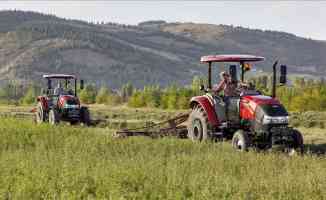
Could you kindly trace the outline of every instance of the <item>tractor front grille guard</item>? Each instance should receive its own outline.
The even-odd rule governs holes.
[[[293,142],[292,133],[292,129],[291,127],[283,126],[278,126],[280,127],[275,127],[271,128],[270,132],[271,134],[271,141],[272,145],[291,144]]]

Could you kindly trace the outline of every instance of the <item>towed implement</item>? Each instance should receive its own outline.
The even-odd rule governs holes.
[[[154,137],[170,135],[178,136],[179,132],[194,141],[203,142],[201,141],[231,140],[233,148],[239,151],[246,151],[250,148],[265,150],[272,149],[278,149],[291,154],[296,152],[303,153],[303,137],[299,131],[289,126],[289,117],[288,113],[280,101],[276,98],[277,72],[277,61],[273,66],[273,86],[271,96],[262,95],[260,91],[256,90],[254,84],[245,84],[245,73],[251,69],[252,62],[264,61],[264,57],[249,55],[211,55],[201,57],[201,63],[208,63],[208,83],[207,87],[201,85],[201,90],[205,93],[204,95],[192,97],[190,101],[190,106],[191,110],[190,114],[184,114],[182,118],[182,123],[178,123],[177,118],[169,120],[162,124],[161,123],[135,130],[123,130],[116,133],[122,137],[141,135]],[[229,66],[229,72],[232,83],[237,86],[235,95],[226,97],[215,93],[212,89],[212,69],[213,63],[231,63]],[[287,69],[285,65],[280,65],[280,73],[279,84],[283,86],[286,82]],[[156,131],[149,130],[148,128],[156,128]],[[187,120],[187,125],[182,124]],[[168,125],[163,128],[163,124]],[[237,79],[240,74],[240,80]],[[239,67],[240,73],[237,72]]]
[[[165,121],[159,123],[155,123],[151,122],[147,123],[145,127],[143,127],[132,129],[126,129],[116,132],[115,136],[119,138],[122,138],[132,136],[148,136],[152,138],[157,138],[167,136],[175,136],[179,138],[187,138],[187,128],[184,124],[187,120],[189,116],[189,113],[184,113],[186,114],[181,114],[175,117]]]

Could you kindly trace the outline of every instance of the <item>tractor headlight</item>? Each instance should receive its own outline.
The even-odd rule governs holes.
[[[289,117],[287,116],[278,116],[274,117],[265,115],[263,118],[262,123],[265,124],[287,124],[289,121]]]
[[[268,116],[264,115],[266,116],[263,116],[262,124],[263,123],[264,124],[268,124],[272,123],[272,117]]]

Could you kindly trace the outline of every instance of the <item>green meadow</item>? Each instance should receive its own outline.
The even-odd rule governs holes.
[[[124,127],[142,125],[145,120],[159,121],[182,112],[153,110],[146,109],[112,108],[97,106],[92,108],[93,117],[104,117],[108,121],[100,126],[92,127],[73,126],[62,124],[54,127],[46,124],[42,125],[36,125],[28,118],[1,117],[0,124],[0,199],[249,199],[326,199],[326,167],[324,138],[326,130],[317,127],[313,128],[300,127],[306,140],[304,156],[288,156],[280,153],[258,152],[239,153],[234,151],[228,142],[220,143],[195,143],[189,140],[173,138],[153,139],[143,137],[119,138],[114,138],[113,134],[121,125],[113,125],[110,121],[116,122],[123,117]]]

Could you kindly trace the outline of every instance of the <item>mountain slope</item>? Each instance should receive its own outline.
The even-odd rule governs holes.
[[[289,65],[291,71],[301,71],[309,73],[314,73],[318,74],[320,71],[325,72],[326,64],[326,57],[324,56],[326,52],[326,46],[324,42],[298,37],[292,34],[282,32],[272,31],[253,30],[240,27],[234,27],[222,25],[199,24],[187,23],[180,24],[164,24],[159,28],[163,31],[165,31],[179,35],[183,35],[198,41],[212,45],[225,52],[232,53],[232,52],[258,54],[266,57],[268,62],[270,63],[277,58],[281,62]]]
[[[268,31],[253,30],[222,25],[197,24],[189,23],[166,23],[162,21],[154,21],[141,23],[137,26],[132,26],[109,23],[105,24],[92,24],[75,20],[65,20],[54,16],[31,12],[11,11],[1,11],[0,16],[0,81],[16,79],[21,80],[37,80],[45,73],[74,73],[90,82],[107,85],[114,88],[120,87],[123,83],[132,82],[136,87],[141,87],[146,84],[154,84],[167,85],[173,82],[184,84],[189,83],[194,75],[206,74],[206,68],[199,63],[199,56],[209,54],[242,53],[258,54],[268,59],[263,63],[257,65],[267,72],[273,61],[278,58],[283,64],[288,64],[290,71],[311,74],[325,75],[326,58],[322,56],[326,51],[326,43],[322,41],[315,41],[297,37],[287,33]]]

